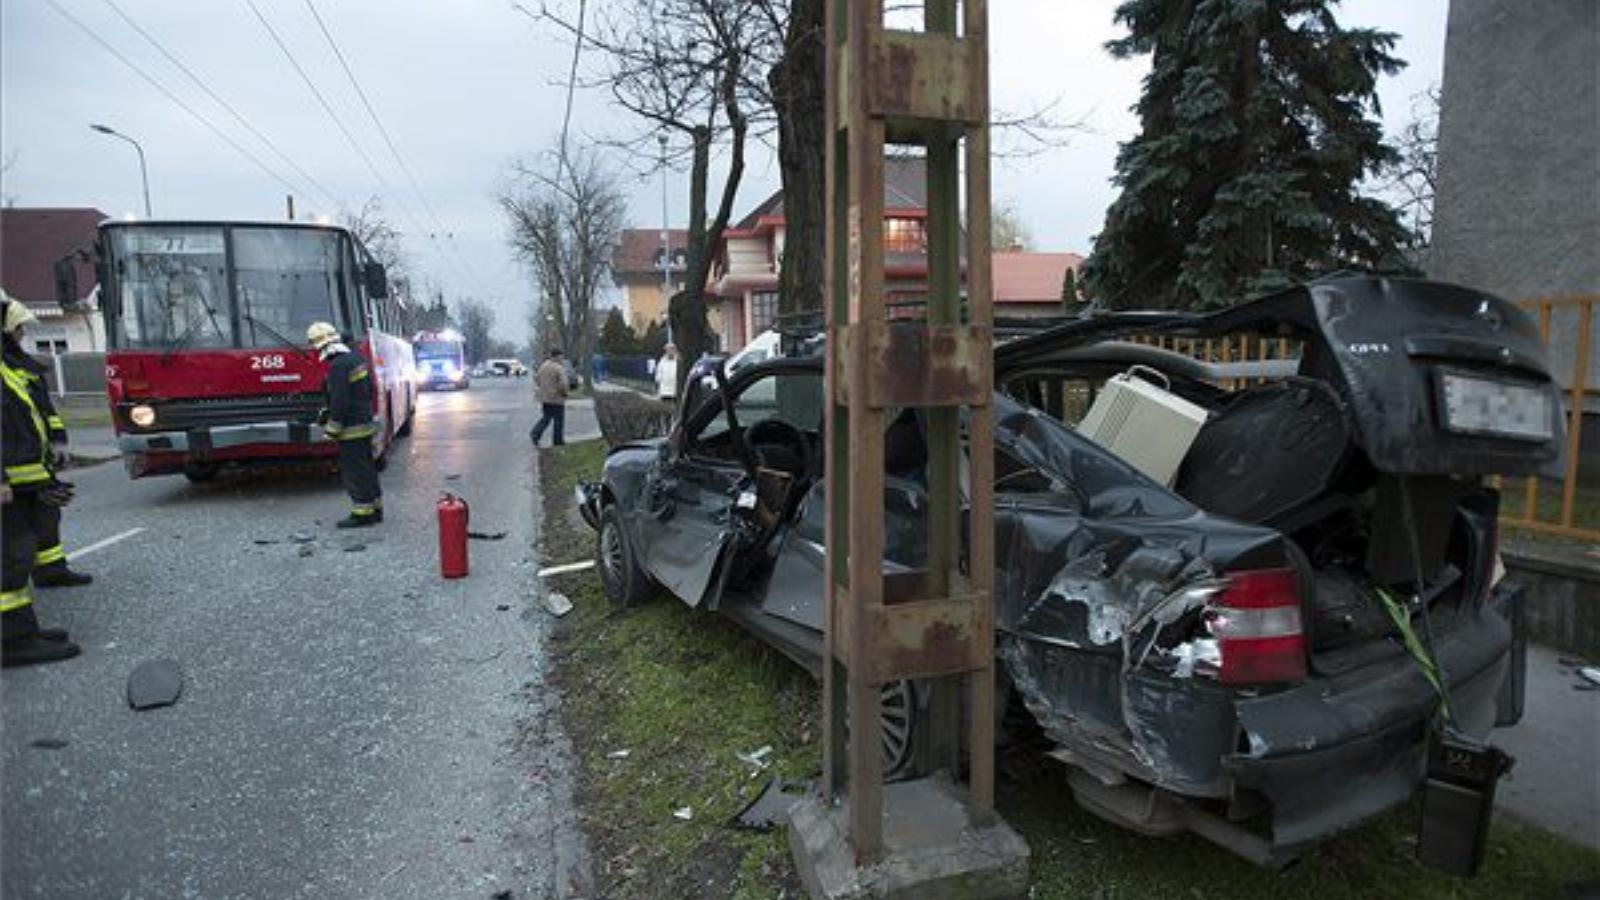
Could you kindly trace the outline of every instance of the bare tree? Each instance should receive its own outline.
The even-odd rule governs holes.
[[[493,308],[483,301],[469,298],[456,302],[454,316],[458,329],[464,338],[466,358],[471,363],[476,363],[492,357],[494,324],[496,316]]]
[[[410,284],[409,262],[403,246],[403,235],[385,213],[381,198],[375,195],[369,197],[358,210],[342,209],[338,217],[340,224],[351,231],[364,247],[373,260],[383,265],[392,286],[404,306],[409,306]]]
[[[1033,242],[1031,233],[1014,204],[1006,201],[994,205],[991,214],[991,248],[997,251],[1018,251],[1031,249]]]
[[[9,208],[15,205],[16,195],[6,189],[9,174],[14,167],[19,151],[15,148],[4,155],[3,159],[0,159],[0,205]]]
[[[1411,233],[1408,250],[1414,257],[1425,254],[1430,245],[1434,202],[1437,184],[1437,148],[1441,91],[1437,83],[1413,97],[1412,118],[1394,141],[1399,158],[1388,170],[1382,189],[1389,194]]]
[[[741,0],[615,0],[592,31],[580,32],[574,18],[545,8],[542,15],[601,53],[606,73],[589,83],[607,87],[616,103],[646,122],[647,128],[623,144],[639,154],[651,147],[659,133],[668,136],[671,161],[679,164],[687,157],[690,168],[688,256],[684,290],[668,301],[674,340],[683,357],[692,361],[711,348],[704,292],[716,249],[728,224],[744,171],[747,142],[773,126],[773,109],[764,79],[782,39],[762,5]],[[713,212],[709,207],[711,156],[719,148],[727,164]],[[679,368],[680,380],[687,377],[688,365]]]
[[[530,317],[536,339],[561,346],[589,382],[589,353],[595,337],[594,304],[609,274],[610,258],[626,216],[626,200],[614,175],[591,150],[569,155],[565,166],[555,163],[558,154],[547,155],[548,162],[525,161],[514,162],[506,185],[500,192],[498,202],[508,218],[511,248],[530,269],[539,293]]]

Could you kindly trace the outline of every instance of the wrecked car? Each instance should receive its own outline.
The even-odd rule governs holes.
[[[1423,779],[1436,718],[1447,705],[1452,729],[1477,737],[1519,720],[1524,652],[1519,591],[1504,581],[1496,543],[1498,497],[1487,476],[1541,474],[1560,464],[1562,407],[1529,318],[1502,300],[1460,287],[1413,280],[1333,277],[1215,313],[1112,313],[1041,330],[998,346],[995,353],[995,611],[1000,674],[1067,764],[1076,800],[1095,814],[1151,835],[1191,830],[1262,864],[1279,864],[1311,844],[1408,799]],[[668,437],[613,447],[598,481],[578,487],[581,514],[597,532],[600,577],[613,602],[638,603],[659,586],[690,606],[727,615],[816,673],[822,657],[824,542],[824,360],[818,356],[771,359],[728,376],[716,363],[695,368]],[[1202,421],[1166,484],[1069,425],[1110,380],[1133,372],[1202,411]],[[916,571],[926,563],[926,443],[916,410],[894,414],[884,436],[886,572]],[[887,773],[907,772],[922,708],[916,683],[885,686],[883,754]],[[1253,335],[1256,362],[1213,364],[1128,338],[1207,339]],[[1407,649],[1425,639],[1429,660]]]

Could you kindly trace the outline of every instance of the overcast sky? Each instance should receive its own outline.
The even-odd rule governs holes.
[[[334,201],[353,208],[377,194],[403,233],[415,267],[454,298],[468,294],[490,298],[508,335],[522,337],[531,288],[506,247],[504,221],[492,199],[509,159],[551,147],[559,133],[569,46],[554,32],[495,0],[253,0],[361,149],[356,152],[245,0],[7,0],[0,3],[0,151],[8,161],[0,193],[19,206],[92,206],[119,218],[142,210],[137,160],[131,146],[87,128],[100,122],[138,139],[147,154],[152,203],[157,217],[273,219],[282,217],[290,181],[301,217],[335,213]],[[992,0],[992,103],[998,112],[1021,113],[1054,104],[1054,116],[1084,123],[1067,145],[1030,158],[997,160],[993,170],[995,199],[1018,210],[1038,249],[1086,252],[1115,193],[1110,182],[1118,142],[1132,137],[1143,61],[1115,62],[1101,48],[1118,33],[1111,19],[1117,0]],[[1343,22],[1397,31],[1408,70],[1382,85],[1385,123],[1393,133],[1409,119],[1412,97],[1440,79],[1446,10],[1444,1],[1347,0],[1339,8]],[[578,93],[573,119],[576,137],[615,137],[637,127],[596,91]],[[758,147],[737,205],[736,216],[778,188],[779,175],[770,151]],[[366,112],[313,17],[314,3],[405,164],[401,166]],[[659,227],[662,185],[657,179],[629,182],[634,225]],[[261,161],[252,162],[120,60],[56,8],[64,11]],[[146,40],[129,20],[147,33],[277,148],[267,147]],[[669,205],[675,226],[685,219],[687,176],[669,182]]]

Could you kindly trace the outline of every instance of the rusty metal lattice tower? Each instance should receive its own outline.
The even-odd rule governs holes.
[[[926,0],[921,31],[887,28],[883,0],[830,0],[827,18],[828,371],[827,476],[829,503],[825,629],[828,662],[824,670],[825,798],[848,803],[848,835],[857,866],[873,863],[884,853],[884,789],[879,743],[880,689],[901,679],[960,679],[966,683],[969,764],[967,807],[974,822],[993,821],[994,673],[993,669],[992,342],[988,105],[987,2],[980,0]],[[926,157],[928,292],[924,318],[893,316],[886,302],[884,237],[886,152],[888,146]],[[927,564],[917,572],[885,574],[885,430],[892,416],[916,409],[928,444]],[[934,716],[938,762],[956,772],[961,715]],[[963,425],[971,453],[963,452]]]

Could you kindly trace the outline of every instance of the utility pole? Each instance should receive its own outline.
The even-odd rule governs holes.
[[[291,222],[295,220],[295,213],[294,198],[292,194],[285,194],[286,206],[287,220]]]
[[[987,0],[955,0],[923,0],[924,28],[914,32],[884,26],[884,0],[829,0],[826,25],[826,297],[825,479],[828,514],[825,527],[823,695],[824,755],[822,796],[799,803],[791,813],[791,844],[802,881],[813,898],[857,897],[870,884],[873,896],[1012,897],[1027,892],[1027,845],[994,812],[994,660],[993,357]],[[888,146],[921,147],[926,153],[929,291],[925,321],[893,320],[886,305],[884,232],[886,151]],[[884,572],[885,429],[890,414],[913,409],[927,429],[927,562],[915,571]],[[882,692],[906,681],[933,688],[928,717],[929,751],[915,769],[922,777],[884,785]],[[963,742],[968,750],[967,784],[957,785]],[[965,303],[962,294],[962,244],[966,249]]]

